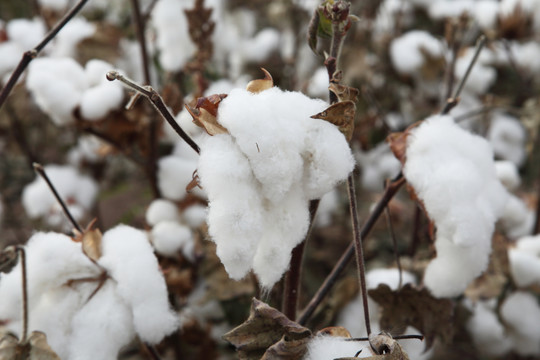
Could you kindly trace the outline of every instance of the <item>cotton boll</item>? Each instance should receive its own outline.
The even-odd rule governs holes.
[[[491,29],[495,28],[497,20],[499,6],[498,2],[490,0],[476,0],[474,6],[473,15],[479,26],[483,29]]]
[[[6,28],[8,40],[16,43],[25,51],[31,50],[41,41],[45,34],[46,28],[43,20],[39,18],[32,19],[34,20],[22,19],[15,19],[8,22]]]
[[[516,244],[516,248],[522,251],[530,253],[540,257],[540,236],[536,235],[537,236],[525,236],[519,239]]]
[[[359,351],[358,358],[363,358],[372,356],[373,354],[368,343],[364,342],[348,341],[344,338],[320,335],[311,339],[308,344],[307,351],[303,359],[306,360],[325,360],[346,357],[354,357]]]
[[[42,7],[50,9],[56,11],[62,11],[66,9],[68,5],[69,1],[70,0],[39,0],[38,2]]]
[[[392,40],[390,47],[390,56],[392,64],[397,71],[402,74],[407,74],[411,75],[419,71],[424,64],[426,60],[422,52],[423,51],[427,52],[432,57],[442,57],[443,51],[442,44],[435,38],[426,31],[415,30],[407,32],[403,35]]]
[[[6,42],[0,43],[0,75],[4,76],[3,75],[8,73],[16,67],[20,60],[22,51],[23,51],[19,45],[14,42],[10,42]]]
[[[480,301],[471,309],[473,313],[466,323],[466,327],[474,342],[478,350],[487,355],[497,357],[503,356],[511,350],[512,343],[507,335],[503,325],[499,321],[498,317],[494,311],[494,304],[490,301]]]
[[[498,178],[505,187],[506,189],[511,190],[515,190],[520,185],[521,181],[518,171],[517,166],[513,162],[509,161],[496,161],[495,166]]]
[[[329,94],[328,85],[329,87],[328,73],[325,67],[319,67],[313,74],[313,75],[309,81],[309,84],[307,90],[308,95],[321,98],[325,100],[328,99]]]
[[[82,17],[77,17],[70,20],[60,31],[56,36],[52,47],[50,50],[51,56],[56,57],[74,57],[76,52],[76,46],[81,41],[92,36],[96,30],[96,26]],[[61,0],[60,1],[65,3],[67,1]]]
[[[104,83],[89,89],[84,92],[80,101],[80,106],[81,116],[86,120],[96,120],[103,119],[111,111],[119,108],[122,104],[124,96],[123,89],[116,83],[111,82],[109,83]]]
[[[133,317],[128,305],[123,298],[116,293],[116,288],[113,282],[107,281],[97,293],[73,316],[72,323],[72,334],[69,339],[69,359],[78,360],[103,359],[116,359],[121,348],[131,341],[135,335],[133,324]],[[153,313],[148,313],[148,320],[153,321],[150,317]]]
[[[388,286],[393,290],[397,290],[399,285],[399,270],[395,268],[389,269],[374,269],[369,271],[366,276],[366,285],[368,289],[373,289],[377,288],[380,284],[384,284]],[[411,273],[407,271],[402,271],[402,285],[409,284],[415,284],[416,282],[415,276]]]
[[[113,66],[107,62],[97,59],[92,59],[87,62],[85,66],[85,75],[87,83],[90,87],[95,86],[106,83],[114,83],[107,80],[106,78],[106,74],[113,69]]]
[[[163,197],[172,200],[182,200],[186,195],[186,186],[192,181],[193,174],[196,169],[196,163],[174,156],[166,156],[158,160],[158,186]]]
[[[198,126],[193,123],[193,119],[188,111],[184,108],[174,117],[179,126],[192,138],[200,135],[204,130]],[[167,138],[171,141],[175,142],[179,142],[180,138],[178,134],[168,123],[164,123],[163,125]],[[192,150],[191,148],[191,152],[196,153]]]
[[[510,195],[501,218],[502,225],[507,236],[513,239],[532,234],[535,221],[535,213],[530,209],[527,206],[521,199],[513,195]]]
[[[135,330],[142,340],[152,344],[159,342],[165,336],[173,332],[178,326],[176,314],[169,307],[166,284],[152,249],[144,232],[125,225],[120,225],[104,233],[102,241],[103,256],[97,261],[100,265],[106,268],[109,274],[117,283],[117,293],[131,308]]]
[[[327,193],[321,198],[315,219],[315,226],[320,227],[325,227],[331,225],[333,213],[338,209],[339,201],[338,191],[334,190]]]
[[[71,166],[79,167],[84,162],[94,163],[98,161],[104,157],[100,153],[101,149],[105,144],[102,140],[95,136],[91,135],[84,135],[77,138],[77,145],[74,149],[73,147],[68,154],[68,161]]]
[[[517,119],[507,115],[498,113],[493,116],[487,136],[493,147],[495,154],[502,159],[511,161],[519,167],[524,163],[526,155],[525,150],[526,133],[524,129]]]
[[[525,287],[536,283],[540,283],[540,259],[539,257],[517,249],[510,249],[508,253],[512,277],[517,286],[521,287]]]
[[[146,212],[146,221],[149,225],[154,226],[163,221],[177,221],[179,217],[179,212],[177,206],[171,201],[164,199],[155,199],[149,206]]]
[[[243,56],[245,61],[252,62],[261,62],[268,58],[271,53],[279,49],[280,41],[280,33],[276,29],[270,28],[266,28],[261,30],[251,39],[245,41],[241,46],[240,51]]]
[[[429,17],[436,20],[451,17],[458,17],[464,13],[471,14],[474,8],[474,2],[469,0],[460,0],[448,1],[441,0],[437,1],[433,1],[430,5],[428,11]]]
[[[191,230],[185,226],[175,221],[161,221],[152,228],[151,235],[152,242],[157,253],[158,253],[164,256],[173,257],[177,256],[179,251],[185,249],[190,250],[189,243],[193,242],[193,236]],[[187,258],[192,258],[194,254],[188,254]]]
[[[191,228],[197,228],[202,225],[206,221],[207,215],[207,207],[202,205],[195,204],[187,208],[182,212],[181,216],[184,222]]]
[[[493,53],[488,50],[481,52],[475,65],[470,72],[467,81],[464,86],[470,92],[478,95],[485,94],[488,89],[496,80],[496,70],[488,65],[493,59]],[[455,75],[457,79],[462,79],[465,75],[475,53],[475,49],[471,47],[466,50],[462,56],[457,59],[455,67]]]
[[[391,152],[387,143],[382,143],[369,151],[363,152],[361,150],[355,153],[355,157],[361,170],[361,181],[362,187],[369,191],[376,192],[383,190],[384,186],[384,181],[388,179],[393,179],[400,171],[401,167],[400,163]]]
[[[513,350],[519,354],[525,356],[540,355],[540,307],[534,295],[523,292],[515,292],[506,298],[500,309],[500,313],[502,318],[509,328],[509,337],[513,343]]]

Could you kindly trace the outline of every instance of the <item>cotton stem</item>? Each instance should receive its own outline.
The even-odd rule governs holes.
[[[23,314],[22,333],[20,343],[26,343],[28,332],[28,304],[27,281],[26,258],[25,249],[21,246],[17,246],[17,250],[19,254],[21,262],[22,280],[22,316]]]
[[[77,4],[73,6],[69,12],[65,14],[63,18],[50,30],[35,48],[24,53],[19,63],[6,84],[0,93],[0,109],[10,93],[20,77],[28,65],[55,36],[82,8],[88,0],[80,0]]]
[[[38,163],[34,163],[33,166],[35,170],[45,181],[58,202],[62,208],[64,213],[70,221],[75,229],[80,233],[84,232],[82,228],[74,218],[67,207],[65,203],[58,193],[56,189],[50,180],[45,171],[42,165]]]
[[[178,134],[192,149],[198,153],[200,153],[200,148],[195,142],[178,124],[160,96],[152,87],[148,86],[143,87],[115,71],[111,71],[107,73],[107,79],[110,81],[118,80],[134,90],[140,93],[148,99],[160,114]]]

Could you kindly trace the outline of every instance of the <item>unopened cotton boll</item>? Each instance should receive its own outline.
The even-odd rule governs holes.
[[[407,138],[406,161],[403,171],[405,177],[423,204],[430,218],[434,221],[437,228],[437,237],[436,242],[437,256],[427,267],[424,278],[424,283],[436,297],[458,296],[487,266],[491,249],[491,239],[496,220],[502,215],[509,195],[496,176],[492,150],[485,139],[467,132],[456,125],[450,116],[432,116],[419,126],[413,129]]]
[[[177,206],[171,201],[164,199],[155,199],[149,206],[146,212],[146,221],[149,225],[154,226],[163,221],[177,221],[179,217],[179,212]]]
[[[151,235],[152,242],[156,252],[164,256],[172,257],[176,257],[181,250],[188,259],[192,259],[194,255],[188,251],[193,250],[190,244],[193,240],[192,232],[189,228],[175,221],[161,221],[152,228]]]

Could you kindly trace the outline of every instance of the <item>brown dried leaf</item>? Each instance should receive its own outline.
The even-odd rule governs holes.
[[[341,101],[343,102],[338,102],[332,105],[322,112],[315,115],[311,116],[311,118],[325,120],[337,126],[341,132],[345,135],[347,141],[351,141],[354,128],[354,120],[356,109],[355,103],[352,101]]]
[[[453,337],[454,330],[453,325],[453,317],[454,309],[452,301],[447,299],[438,299],[432,296],[426,288],[419,290],[408,284],[396,291],[392,291],[387,285],[379,285],[379,287],[368,291],[370,297],[380,305],[382,309],[382,314],[380,322],[381,329],[395,329],[410,325],[415,327],[425,336],[427,348],[430,348],[436,336],[440,338],[447,344]]]
[[[355,103],[358,101],[359,91],[357,88],[351,87],[337,83],[332,82],[329,86],[329,90],[333,92],[337,97],[340,102],[351,101]]]
[[[346,328],[339,326],[335,326],[333,327],[327,327],[322,329],[317,332],[317,335],[325,335],[329,336],[346,338],[350,338],[352,337],[350,333]]]
[[[240,359],[260,359],[271,346],[276,344],[276,348],[267,356],[275,356],[288,348],[293,349],[297,353],[302,339],[307,339],[312,335],[310,330],[290,320],[282,313],[257,299],[253,298],[249,318],[243,323],[223,336],[223,339],[231,343],[236,347]],[[279,345],[275,343],[281,340],[283,340],[283,344]],[[269,359],[276,359],[284,357],[269,357]],[[295,341],[286,345],[287,341]]]
[[[0,254],[0,272],[9,273],[17,263],[18,255],[17,250],[15,246],[7,246]]]
[[[285,334],[280,341],[269,347],[267,351],[264,354],[261,360],[293,360],[302,359],[305,354],[307,350],[307,345],[310,339],[309,335],[300,339],[296,339],[290,338]]]
[[[74,229],[75,236],[73,239],[74,241],[82,243],[82,249],[84,254],[94,262],[95,262],[100,258],[102,254],[101,250],[102,238],[102,232],[98,229],[93,229],[94,226],[98,218],[94,218],[88,225],[85,230],[81,233]]]
[[[198,98],[195,108],[185,105],[186,108],[191,115],[195,124],[200,127],[204,128],[207,133],[212,136],[218,134],[228,133],[227,129],[217,122],[217,115],[219,104],[228,95],[224,94],[216,94],[206,97]]]
[[[271,75],[266,69],[262,68],[261,69],[264,73],[265,77],[263,79],[259,79],[253,80],[248,83],[246,87],[246,90],[252,93],[259,93],[263,91],[271,88],[274,86],[273,81],[273,79]]]
[[[47,342],[46,336],[43,332],[37,331],[33,331],[25,343],[20,343],[16,337],[9,335],[4,336],[0,341],[0,360],[60,360],[60,358],[50,347]]]

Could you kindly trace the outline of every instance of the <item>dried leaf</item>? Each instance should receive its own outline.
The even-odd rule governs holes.
[[[262,68],[261,69],[265,75],[264,79],[259,79],[253,80],[248,83],[246,87],[246,90],[252,93],[260,93],[260,92],[271,88],[274,86],[273,79],[271,75],[266,69]]]
[[[91,260],[95,263],[100,258],[102,254],[101,250],[102,238],[102,232],[98,229],[93,229],[94,226],[98,218],[94,218],[88,225],[85,230],[81,233],[74,229],[75,234],[74,241],[82,243],[82,249],[84,254]]]
[[[260,301],[254,298],[252,302],[249,318],[243,323],[223,336],[223,338],[235,346],[238,352],[240,359],[260,359],[265,353],[268,348],[275,344],[276,348],[267,356],[274,356],[288,348],[294,349],[295,352],[299,351],[298,347],[302,339],[307,339],[312,335],[310,330],[290,320],[279,311]],[[276,344],[281,339],[284,343],[281,345]],[[276,359],[280,357],[268,357],[271,359]],[[293,342],[288,345],[284,342]]]
[[[339,326],[335,326],[333,327],[327,327],[322,329],[317,332],[317,335],[324,335],[336,337],[346,338],[350,338],[352,337],[350,333],[346,328]]]
[[[333,82],[329,85],[329,90],[333,92],[337,97],[340,102],[351,101],[355,103],[358,101],[359,91],[357,88],[351,87],[337,83]]]
[[[261,360],[293,360],[302,359],[305,354],[307,350],[307,345],[310,339],[309,335],[300,339],[294,339],[290,338],[285,334],[280,341],[269,347],[267,351],[264,354]]]
[[[332,105],[322,112],[315,115],[311,116],[311,118],[325,120],[337,126],[341,132],[345,135],[347,141],[351,141],[354,128],[354,119],[355,115],[356,107],[353,101],[341,101],[343,102],[338,102]]]
[[[379,287],[368,291],[370,297],[380,305],[382,309],[382,315],[380,321],[380,325],[382,329],[395,329],[410,325],[416,328],[425,336],[427,348],[430,348],[436,336],[440,338],[447,344],[453,337],[454,330],[453,325],[453,315],[454,309],[452,301],[447,299],[438,299],[432,296],[427,289],[418,290],[409,283],[397,291],[393,291],[386,285],[379,285]]]
[[[13,268],[16,265],[18,257],[17,250],[15,246],[7,246],[0,254],[0,272],[9,273]]]
[[[316,50],[317,46],[318,38],[317,39],[319,28],[319,22],[320,22],[318,9],[314,10],[314,11],[309,23],[308,28],[308,43],[312,51],[316,54],[317,54]]]
[[[198,98],[195,108],[185,105],[186,108],[191,115],[195,124],[200,127],[204,128],[207,133],[212,136],[218,134],[228,133],[227,129],[217,122],[217,115],[219,104],[228,95],[224,94],[217,94],[206,97]]]
[[[25,343],[19,343],[18,339],[15,336],[9,335],[4,336],[0,341],[0,360],[60,360],[60,358],[50,347],[47,342],[45,333],[38,331],[33,331],[28,339]]]

